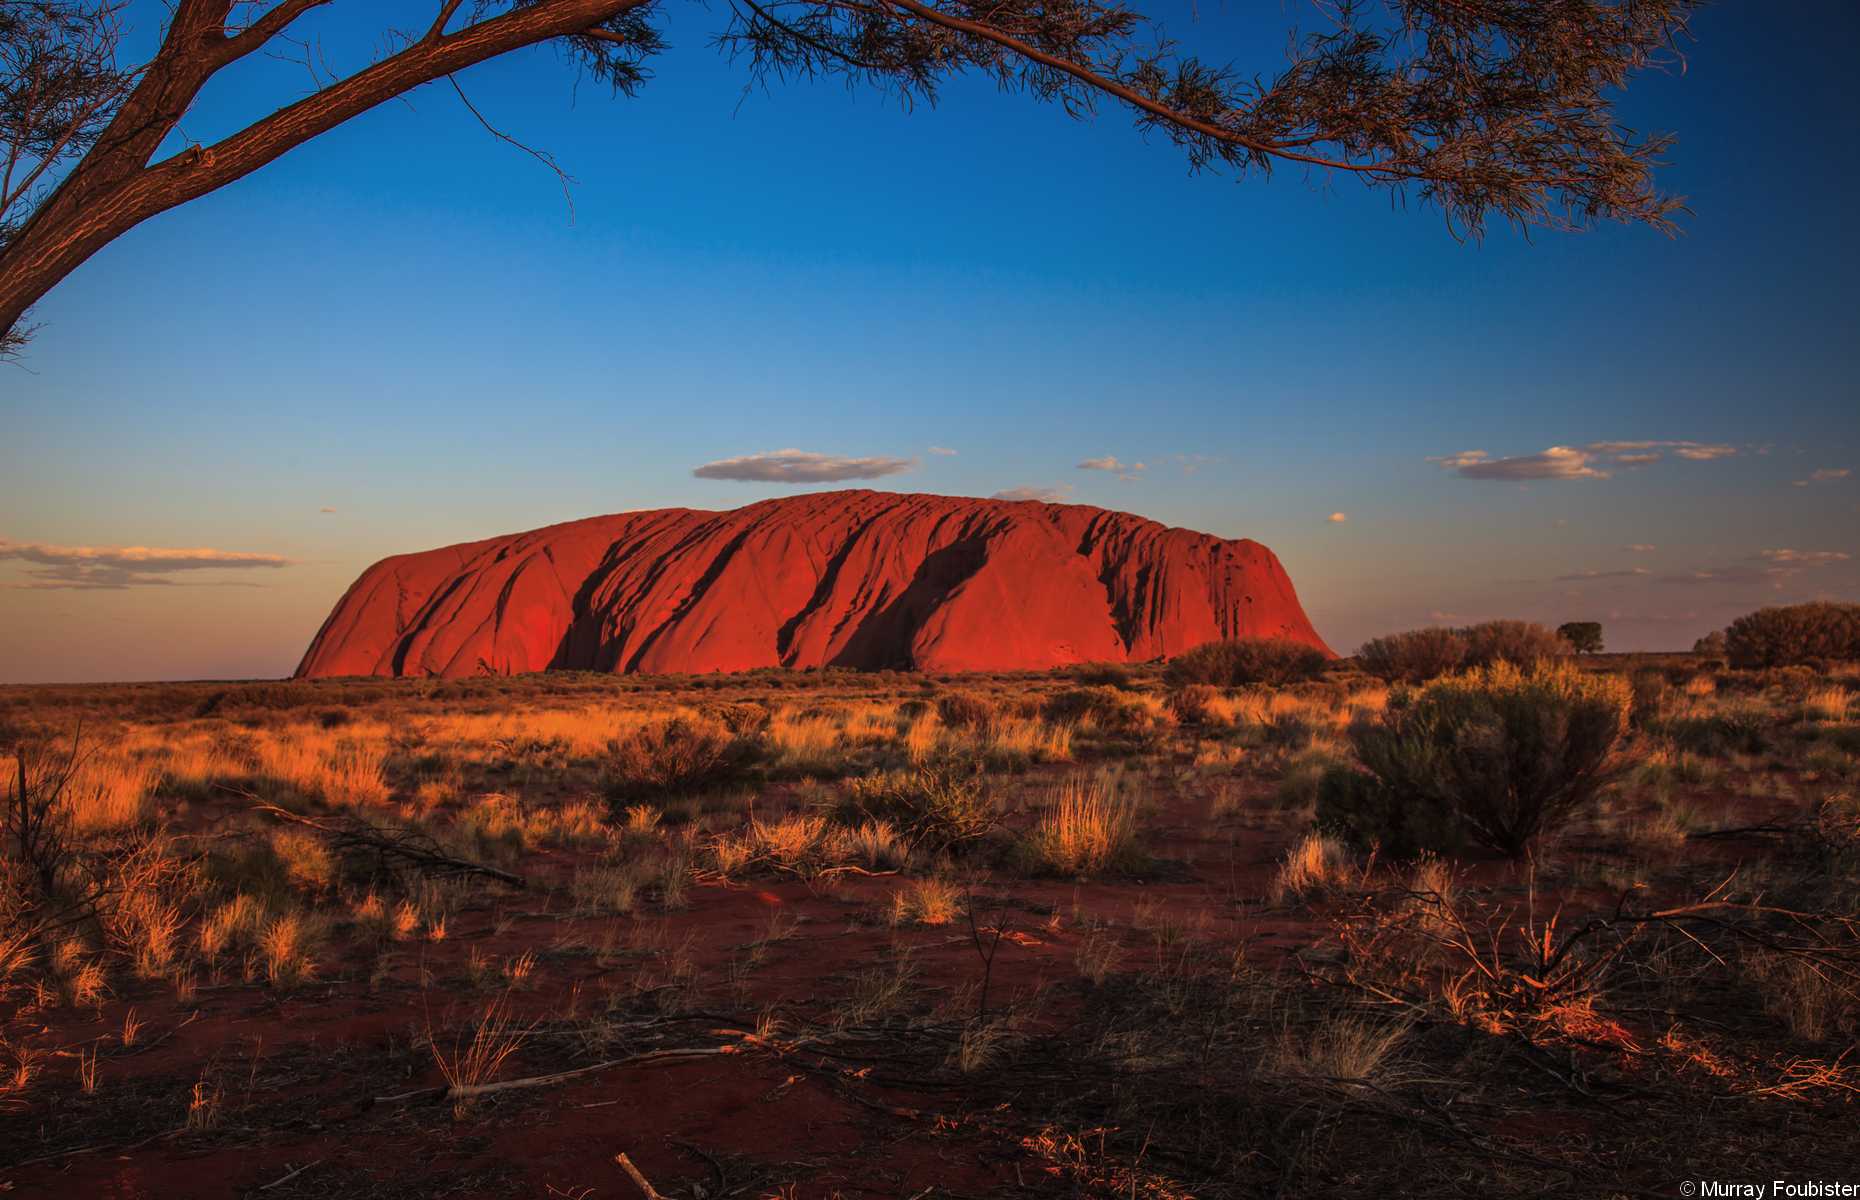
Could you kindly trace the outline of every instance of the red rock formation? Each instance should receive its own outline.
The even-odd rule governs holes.
[[[385,675],[460,677],[558,668],[624,672],[713,672],[769,667],[914,668],[931,671],[1038,669],[1085,661],[1139,661],[1165,657],[1224,636],[1285,636],[1323,649],[1275,555],[1252,540],[1228,541],[1093,507],[846,490],[772,500],[725,512],[670,509],[594,517],[524,533],[385,559],[364,573],[336,606],[299,665],[298,677]]]

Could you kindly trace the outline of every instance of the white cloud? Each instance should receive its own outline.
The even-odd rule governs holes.
[[[692,475],[701,478],[727,480],[793,483],[800,484],[878,478],[909,471],[918,465],[916,460],[890,457],[842,457],[790,448],[712,461],[693,469]]]
[[[1128,482],[1136,481],[1147,468],[1147,464],[1141,461],[1125,463],[1112,454],[1102,457],[1086,459],[1077,464],[1077,469],[1102,471],[1115,474],[1118,479]]]
[[[1608,473],[1589,465],[1596,455],[1588,450],[1564,446],[1553,446],[1538,454],[1511,457],[1491,458],[1485,451],[1475,450],[1429,459],[1465,478],[1484,480],[1560,480],[1609,478]]]
[[[1652,574],[1650,569],[1642,567],[1612,570],[1590,570],[1557,576],[1555,581],[1567,582],[1640,577]]]
[[[176,548],[137,546],[74,546],[20,542],[0,538],[0,560],[12,560],[35,564],[26,570],[27,581],[10,587],[34,590],[66,589],[117,590],[139,586],[173,586],[179,581],[168,577],[172,573],[205,570],[280,568],[292,565],[292,560],[278,555],[220,550],[208,547]]]
[[[1007,501],[1033,501],[1049,503],[1062,503],[1069,499],[1073,489],[1068,485],[1059,487],[1022,486],[1003,490],[992,494],[991,499]]]
[[[1757,557],[1774,563],[1818,566],[1847,560],[1851,557],[1850,553],[1835,551],[1807,551],[1783,548],[1762,550]]]
[[[1794,487],[1807,487],[1813,484],[1834,482],[1851,476],[1851,470],[1847,468],[1824,468],[1813,471],[1805,478],[1794,481]]]
[[[959,453],[957,450],[937,445],[927,446],[927,452],[933,455],[942,456],[955,456]]]
[[[1644,467],[1660,462],[1666,452],[1692,461],[1709,461],[1735,456],[1740,452],[1737,446],[1684,440],[1647,440],[1639,441],[1599,441],[1577,446],[1553,446],[1537,454],[1494,458],[1485,450],[1468,450],[1427,460],[1469,479],[1510,481],[1541,480],[1609,479],[1609,466]]]
[[[1348,514],[1342,511],[1331,512],[1326,519],[1329,523],[1338,524],[1344,523],[1348,521]]]

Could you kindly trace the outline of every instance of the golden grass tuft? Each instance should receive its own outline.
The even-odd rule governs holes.
[[[1344,886],[1356,879],[1347,847],[1336,839],[1311,831],[1288,851],[1271,885],[1271,899],[1276,903],[1289,898],[1303,898],[1312,894]]]
[[[1138,803],[1124,789],[1110,787],[1102,776],[1090,779],[1074,777],[1055,789],[1029,838],[1028,847],[1040,867],[1068,876],[1090,874],[1112,869],[1129,870],[1141,864],[1138,834]]]

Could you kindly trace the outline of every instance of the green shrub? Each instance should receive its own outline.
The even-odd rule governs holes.
[[[1849,662],[1860,658],[1860,605],[1822,602],[1760,609],[1735,620],[1725,632],[1725,652],[1733,668],[1754,669],[1802,664],[1814,659]]]
[[[1421,683],[1458,669],[1467,654],[1466,639],[1458,632],[1449,628],[1434,627],[1387,635],[1367,641],[1358,651],[1357,660],[1362,670],[1387,682]]]
[[[1627,728],[1631,704],[1630,686],[1618,676],[1583,674],[1567,664],[1540,664],[1524,669],[1503,663],[1435,681],[1401,704],[1393,704],[1380,722],[1354,725],[1349,734],[1363,771],[1329,771],[1318,789],[1318,823],[1402,857],[1426,850],[1451,852],[1468,840],[1516,858],[1528,853],[1541,835],[1560,827],[1591,804],[1620,767],[1613,751]]]
[[[679,718],[639,727],[611,744],[602,775],[603,787],[613,807],[638,800],[710,790],[739,780],[760,755],[760,741],[736,734],[720,722],[703,718]]]
[[[1485,667],[1502,661],[1522,668],[1537,662],[1568,656],[1571,645],[1553,631],[1536,623],[1514,620],[1494,620],[1466,627],[1457,631],[1466,644],[1465,666],[1471,668]]]
[[[1313,679],[1323,671],[1329,660],[1322,651],[1302,643],[1281,638],[1237,638],[1203,644],[1172,659],[1165,669],[1165,681],[1171,686],[1202,683],[1228,687],[1260,683],[1281,686],[1298,681]]]

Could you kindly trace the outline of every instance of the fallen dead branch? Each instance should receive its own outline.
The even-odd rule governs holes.
[[[665,1200],[664,1196],[657,1192],[645,1175],[635,1166],[624,1151],[615,1155],[615,1161],[639,1189],[646,1200]]]
[[[370,853],[426,876],[441,877],[477,876],[494,880],[519,890],[528,890],[528,881],[522,876],[477,862],[445,854],[431,836],[409,829],[377,825],[355,816],[319,819],[304,816],[275,805],[259,802],[253,808],[278,820],[308,828],[325,836],[336,850]],[[238,789],[226,788],[234,793],[256,802],[258,797]]]
[[[754,1035],[743,1033],[741,1041],[713,1047],[655,1051],[548,1074],[492,1083],[425,1088],[372,1099],[374,1105],[429,1100],[463,1100],[504,1091],[547,1086],[619,1067],[655,1065],[741,1053],[746,1042],[754,1041]]]

